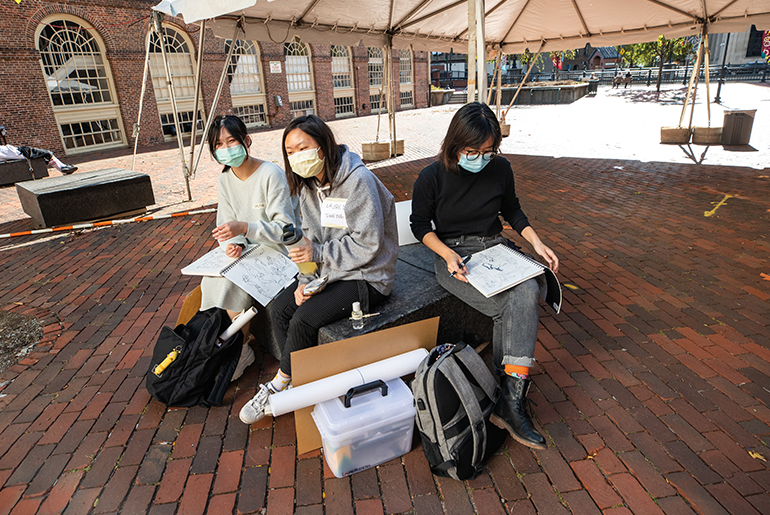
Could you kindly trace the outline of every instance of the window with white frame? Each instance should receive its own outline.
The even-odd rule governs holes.
[[[354,108],[353,97],[335,97],[334,100],[335,109],[335,113],[337,117],[344,117],[345,115],[349,116],[354,114]]]
[[[412,53],[410,49],[399,49],[399,72],[400,94],[400,100],[399,105],[403,108],[409,108],[414,106],[413,69],[413,64]]]
[[[412,73],[412,52],[408,49],[400,49],[399,52],[399,66],[400,84],[413,84]]]
[[[352,73],[351,50],[346,46],[332,45],[331,49],[332,63],[332,75],[335,115],[338,118],[346,117],[355,115],[355,91]]]
[[[40,55],[40,60],[55,118],[67,153],[120,146],[127,144],[109,64],[104,54],[104,44],[95,30],[84,26],[82,21],[72,16],[59,14],[46,18],[38,27],[36,35],[36,45]]]
[[[178,29],[164,25],[162,38],[170,71],[178,113],[178,118],[183,135],[192,132],[195,110],[195,65],[192,50],[194,48],[191,41],[187,35]],[[166,81],[166,76],[160,39],[154,30],[149,34],[150,40],[150,70],[156,101],[161,122],[161,129],[166,140],[173,140],[176,136],[176,127],[174,122],[173,109]],[[198,118],[195,124],[196,133],[203,130],[205,112],[203,107],[202,100],[198,102]]]
[[[284,44],[284,53],[286,61],[286,71],[287,83],[289,92],[296,91],[307,91],[313,89],[313,85],[311,69],[310,53],[307,45],[299,40],[299,38],[296,38],[292,41]]]
[[[297,36],[292,40],[284,44],[284,49],[286,76],[288,90],[290,113],[293,118],[310,114],[316,114],[315,107],[315,95],[311,52],[309,46],[301,41]]]
[[[191,44],[182,33],[170,27],[163,27],[166,54],[176,98],[194,98],[195,86],[195,67],[191,50]],[[150,37],[150,69],[156,100],[167,100],[169,96],[166,80],[166,73],[164,67],[162,51],[157,34],[153,31]]]
[[[266,115],[266,97],[264,88],[259,47],[256,42],[241,40],[235,40],[231,61],[228,66],[228,77],[234,114],[240,117],[247,126],[264,126],[269,124]],[[230,49],[233,44],[232,40],[225,40],[225,54],[229,53]]]
[[[332,79],[334,88],[346,89],[352,87],[351,70],[352,69],[349,48],[345,46],[332,45],[331,49],[332,61]]]
[[[308,115],[315,114],[314,104],[313,100],[301,100],[297,101],[290,101],[290,110],[292,118],[296,118]]]
[[[387,86],[384,82],[385,58],[384,52],[382,48],[368,47],[368,66],[370,90],[370,106],[372,112],[386,109]]]
[[[383,83],[384,57],[383,49],[380,48],[368,47],[368,61],[369,81],[370,87],[380,87]]]

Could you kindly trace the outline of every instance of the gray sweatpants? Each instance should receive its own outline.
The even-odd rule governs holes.
[[[542,276],[528,280],[510,289],[488,298],[481,294],[475,287],[450,276],[444,259],[434,253],[434,264],[437,281],[444,288],[470,306],[494,319],[493,338],[493,349],[494,365],[500,374],[505,364],[529,367],[535,365],[534,352],[536,344],[539,317],[538,312],[538,302],[541,292],[546,286]],[[463,236],[442,241],[462,257],[507,241],[503,236],[492,237]]]

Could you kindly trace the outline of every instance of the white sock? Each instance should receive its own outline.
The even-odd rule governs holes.
[[[279,371],[271,382],[271,387],[277,392],[285,390],[288,386],[291,381],[291,377],[284,377]]]

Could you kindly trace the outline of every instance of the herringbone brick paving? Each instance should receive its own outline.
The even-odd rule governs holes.
[[[431,476],[419,445],[402,458],[344,479],[334,478],[318,452],[297,456],[292,416],[264,420],[250,428],[238,421],[238,409],[254,394],[256,384],[274,375],[278,363],[264,353],[229,390],[222,408],[167,409],[147,394],[143,379],[160,326],[174,324],[184,296],[199,280],[178,274],[178,269],[210,248],[214,214],[79,232],[53,238],[19,238],[0,252],[0,308],[38,317],[45,330],[43,339],[22,362],[0,375],[0,513],[130,514],[261,513],[339,514],[442,513],[766,514],[770,512],[770,448],[770,303],[767,261],[770,172],[748,168],[600,159],[559,158],[510,154],[521,201],[540,235],[561,257],[565,302],[560,315],[542,309],[532,401],[535,419],[549,439],[548,449],[534,452],[509,440],[475,481],[461,482]],[[429,160],[417,160],[375,170],[392,192],[408,195],[415,176]],[[733,195],[709,217],[703,216],[727,195]],[[1,234],[22,221],[0,224]]]

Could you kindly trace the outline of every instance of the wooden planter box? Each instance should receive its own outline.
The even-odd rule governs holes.
[[[721,144],[722,131],[722,127],[694,127],[693,130],[692,141],[694,144],[707,145],[717,145]]]
[[[661,127],[661,143],[682,144],[689,143],[691,134],[691,129],[680,127]]]
[[[390,140],[375,142],[371,141],[362,143],[362,159],[365,161],[378,161],[390,158],[391,156]],[[396,155],[404,155],[404,139],[396,139]]]
[[[589,87],[588,83],[553,86],[522,87],[514,105],[557,104],[566,104],[571,103],[587,95]],[[518,87],[503,87],[502,92],[501,101],[503,105],[509,104],[517,88]],[[492,98],[496,98],[496,88],[492,87]]]
[[[430,95],[431,101],[431,105],[435,106],[447,104],[454,93],[454,89],[446,89],[444,90],[431,90]]]

